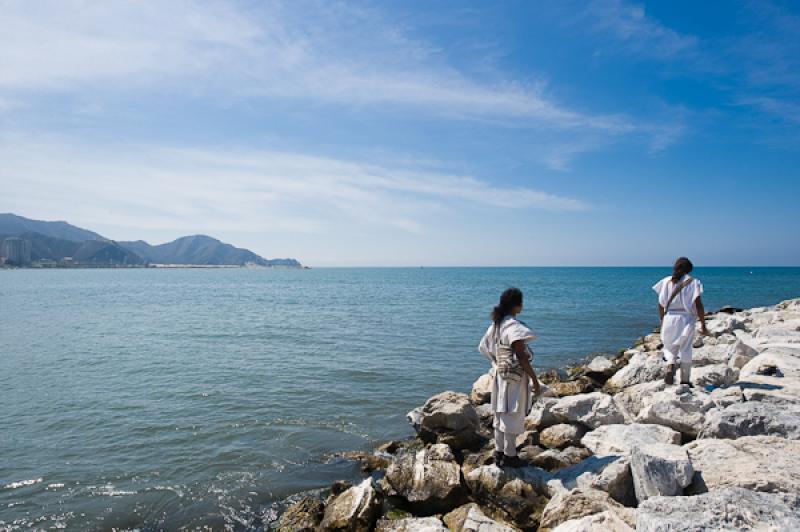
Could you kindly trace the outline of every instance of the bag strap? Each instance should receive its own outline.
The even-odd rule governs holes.
[[[669,308],[669,307],[678,294],[687,286],[690,284],[693,279],[691,277],[687,277],[685,281],[678,286],[677,286],[668,300],[664,308],[665,314]]]

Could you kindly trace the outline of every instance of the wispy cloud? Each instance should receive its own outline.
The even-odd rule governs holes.
[[[499,75],[478,80],[451,65],[441,51],[407,35],[402,26],[384,19],[378,11],[341,4],[305,2],[259,4],[172,2],[35,2],[13,1],[5,4],[0,22],[0,34],[4,35],[4,46],[0,48],[0,90],[16,94],[47,91],[84,93],[137,90],[172,91],[225,100],[242,98],[278,100],[379,110],[412,108],[419,116],[450,120],[479,120],[510,126],[541,130],[552,151],[571,156],[628,135],[649,134],[651,126],[619,112],[597,113],[577,109],[557,100],[543,80],[514,80]],[[562,149],[560,135],[569,133],[571,149]]]
[[[56,139],[34,140],[5,137],[0,145],[0,181],[3,185],[3,210],[30,212],[47,211],[64,218],[96,223],[109,221],[123,227],[182,231],[213,230],[321,233],[337,228],[371,224],[389,230],[417,233],[426,229],[427,224],[442,222],[455,213],[488,208],[517,209],[584,210],[590,207],[583,201],[520,186],[507,187],[494,185],[475,177],[330,158],[296,153],[136,146],[95,150]]]

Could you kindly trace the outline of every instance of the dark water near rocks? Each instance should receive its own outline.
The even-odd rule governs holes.
[[[478,268],[468,269],[173,270],[0,270],[0,530],[63,527],[76,530],[145,529],[260,529],[274,517],[276,503],[291,493],[328,486],[333,479],[358,477],[356,464],[329,456],[337,450],[366,449],[383,440],[411,435],[404,413],[443,389],[466,390],[487,365],[475,347],[488,323],[487,314],[502,288],[518,285],[527,295],[524,319],[540,333],[535,346],[537,368],[562,366],[594,352],[615,352],[658,324],[651,285],[669,271],[649,268]],[[768,305],[800,294],[800,268],[707,268],[694,272],[705,282],[707,307]]]

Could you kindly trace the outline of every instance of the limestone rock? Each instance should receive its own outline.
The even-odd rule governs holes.
[[[646,401],[654,394],[664,390],[667,386],[663,379],[660,379],[655,381],[638,384],[625,388],[613,396],[626,419],[626,422],[632,422],[635,418],[646,405]]]
[[[786,498],[773,494],[759,493],[739,488],[726,488],[712,491],[702,495],[690,497],[658,497],[650,498],[639,506],[637,531],[650,532],[699,532],[724,530],[729,531],[739,530],[782,531],[800,530],[800,512],[794,502],[787,503]]]
[[[758,355],[758,351],[740,339],[733,344],[730,358],[728,362],[730,366],[735,368],[740,369],[756,356]]]
[[[613,375],[606,383],[605,388],[611,391],[615,391],[638,384],[655,381],[659,379],[663,379],[666,372],[666,365],[662,359],[660,353],[644,353],[638,352],[631,357],[628,364]]]
[[[600,384],[588,376],[581,376],[572,380],[561,382],[553,383],[550,388],[556,397],[563,397],[590,392],[600,387]]]
[[[337,496],[327,504],[320,527],[323,532],[343,531],[354,532],[365,532],[372,529],[380,512],[382,501],[380,496],[373,486],[372,479],[367,478],[357,486],[353,486]]]
[[[636,497],[640,503],[648,498],[658,496],[673,496],[683,494],[683,490],[692,482],[694,472],[688,455],[685,449],[677,445],[667,444],[651,444],[633,448],[631,456],[631,469]]]
[[[730,357],[731,346],[724,344],[717,344],[702,347],[693,351],[692,358],[692,364],[695,369],[699,367],[710,365],[724,364],[727,365]]]
[[[718,408],[724,408],[733,404],[743,402],[745,399],[742,389],[734,384],[733,386],[717,388],[710,392],[709,397]]]
[[[580,462],[591,454],[587,449],[579,447],[568,447],[562,450],[556,449],[548,449],[534,456],[531,462],[535,465],[548,471],[555,471],[576,464]]]
[[[378,523],[375,529],[376,532],[448,532],[448,530],[439,518],[433,517],[426,517],[422,518],[416,517],[411,518],[395,519],[381,519]]]
[[[800,493],[800,461],[796,460],[800,453],[800,441],[768,436],[755,436],[730,440],[708,439],[694,441],[684,446],[688,453],[695,471],[694,480],[688,491],[698,493],[724,487],[740,487],[758,491]]]
[[[539,436],[539,443],[544,446],[550,448],[562,448],[573,445],[578,445],[586,430],[580,426],[568,424],[558,424],[542,430]]]
[[[502,470],[495,466],[485,466],[474,470],[466,475],[466,482],[470,489],[473,499],[492,512],[493,516],[508,522],[512,522],[523,528],[536,528],[539,522],[539,518],[547,500],[538,493],[537,486],[542,490],[546,477],[544,472],[531,467],[521,468],[514,470]]]
[[[555,415],[551,412],[551,408],[558,403],[558,399],[550,397],[539,397],[532,406],[531,411],[525,419],[525,426],[526,430],[540,430],[559,423]]]
[[[540,526],[544,528],[553,528],[564,522],[605,511],[610,511],[617,514],[622,520],[633,527],[636,523],[635,512],[613,500],[607,493],[599,490],[575,488],[569,491],[558,493],[552,498],[543,511]]]
[[[726,364],[715,364],[697,368],[693,368],[691,374],[691,382],[697,387],[701,389],[708,385],[716,387],[724,386],[732,384],[739,378],[739,370],[731,367]]]
[[[655,424],[668,427],[692,438],[697,436],[704,424],[707,412],[716,406],[708,395],[699,391],[689,394],[679,396],[671,389],[651,395],[644,400],[647,406],[641,410],[636,419],[637,423]]]
[[[461,393],[446,391],[429,398],[418,414],[419,423],[415,427],[420,438],[424,441],[431,443],[437,442],[446,444],[455,450],[473,447],[480,443],[481,438],[479,433],[480,421],[477,412],[467,396]],[[409,412],[409,417],[413,416]]]
[[[435,444],[418,451],[399,452],[386,472],[383,484],[388,495],[403,497],[412,509],[425,513],[448,510],[464,501],[466,493],[461,483],[460,467],[449,447],[444,444]]]
[[[551,497],[561,491],[568,491],[575,488],[596,489],[606,492],[614,499],[624,505],[631,506],[636,502],[634,491],[629,459],[621,456],[609,455],[607,456],[591,456],[576,464],[558,471],[547,484],[547,491]]]
[[[772,348],[754,357],[742,367],[739,376],[742,381],[754,376],[772,376],[780,378],[782,377],[795,379],[800,378],[800,349],[796,355],[792,350],[786,349]]]
[[[616,365],[608,358],[604,356],[595,356],[586,367],[587,373],[594,373],[609,376],[613,374]]]
[[[630,525],[624,521],[615,513],[611,511],[605,511],[596,514],[590,515],[577,519],[566,521],[556,527],[552,532],[634,532]]]
[[[315,532],[318,528],[324,516],[324,505],[321,500],[311,497],[305,497],[290,506],[280,517],[277,528],[277,532]]]
[[[563,422],[580,423],[591,428],[596,428],[602,425],[625,422],[621,411],[611,395],[600,392],[593,392],[574,396],[561,398],[550,409],[551,413],[558,419]]]
[[[738,438],[743,436],[766,435],[773,435],[796,439],[800,438],[800,404],[794,403],[785,405],[766,402],[747,401],[747,402],[733,404],[723,409],[714,410],[710,412],[700,433],[700,438]]]
[[[632,448],[651,443],[664,443],[679,444],[681,440],[680,433],[672,429],[658,425],[633,423],[628,425],[622,424],[604,425],[586,434],[582,439],[582,444],[596,455],[629,455]]]
[[[503,523],[494,520],[485,515],[477,504],[473,503],[469,503],[458,508],[445,515],[443,519],[448,528],[452,532],[516,532],[513,528]]]
[[[480,376],[473,384],[470,397],[475,405],[481,405],[489,402],[491,398],[491,395],[493,379],[491,374],[487,373]]]

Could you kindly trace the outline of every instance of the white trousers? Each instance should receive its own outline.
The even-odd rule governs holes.
[[[680,364],[680,383],[689,383],[692,363],[692,349],[695,336],[695,317],[689,313],[671,313],[666,315],[662,324],[661,335],[662,343],[664,344],[663,351],[664,358],[667,364]]]
[[[516,440],[518,435],[516,434],[504,432],[495,426],[494,432],[495,438],[495,448],[497,452],[502,452],[507,456],[516,456]]]

